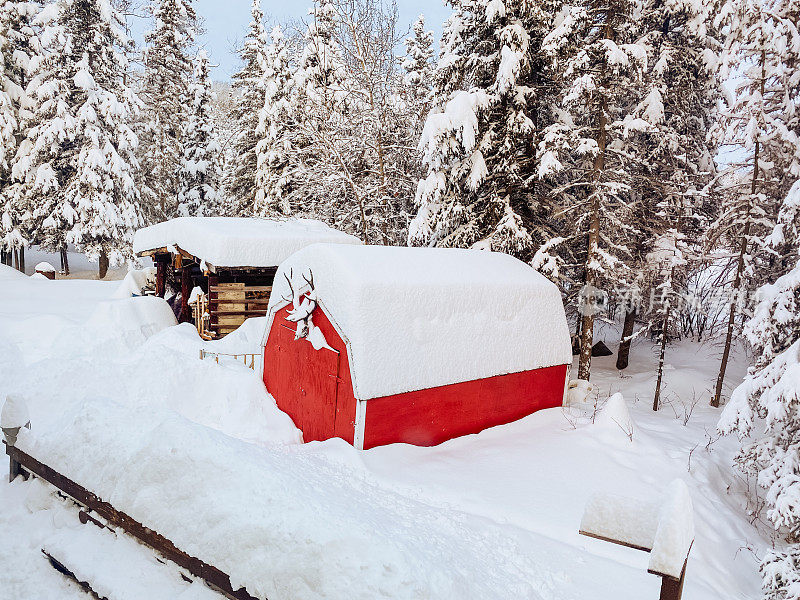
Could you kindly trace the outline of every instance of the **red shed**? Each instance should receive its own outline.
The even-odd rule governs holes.
[[[537,410],[562,405],[572,355],[568,327],[558,287],[526,264],[506,254],[469,250],[314,244],[295,253],[280,266],[273,285],[264,342],[264,384],[281,409],[291,416],[307,441],[339,437],[362,449],[396,442],[429,445],[519,419]]]

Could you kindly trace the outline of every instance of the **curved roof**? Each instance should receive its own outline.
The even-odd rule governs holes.
[[[315,244],[297,252],[280,265],[273,287],[264,344],[276,312],[286,305],[291,294],[286,276],[292,279],[295,293],[301,293],[311,275],[319,302],[347,344],[355,396],[362,400],[573,362],[569,333],[559,288],[528,265],[506,254],[475,250],[412,248]]]
[[[322,242],[338,244],[362,244],[358,238],[334,229],[319,221],[308,219],[272,219],[221,217],[180,217],[138,230],[134,236],[133,249],[135,254],[140,255],[173,247],[178,248],[214,267],[275,267],[293,253],[308,245]]]

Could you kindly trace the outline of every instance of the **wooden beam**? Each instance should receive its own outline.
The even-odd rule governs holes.
[[[22,451],[15,447],[6,445],[6,453],[30,472],[53,485],[75,501],[98,514],[111,526],[118,527],[147,545],[167,559],[188,571],[193,575],[206,581],[209,585],[218,590],[233,600],[259,600],[252,596],[243,588],[233,591],[229,576],[215,567],[187,554],[175,546],[170,540],[151,530],[128,515],[119,511],[88,490]]]
[[[652,548],[637,545],[598,535],[593,533],[580,530],[578,534],[597,539],[603,541],[612,543],[637,550],[641,551],[650,552]]]
[[[188,302],[192,287],[191,267],[185,264],[181,270],[181,307],[178,320],[181,323],[187,322],[191,321],[191,310]]]

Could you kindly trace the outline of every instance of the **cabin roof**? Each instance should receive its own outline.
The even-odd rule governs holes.
[[[133,249],[138,256],[145,256],[163,252],[177,253],[181,251],[205,262],[209,267],[238,268],[259,268],[276,267],[290,255],[308,245],[321,242],[336,244],[362,244],[358,238],[334,229],[319,221],[308,219],[273,219],[222,217],[180,217],[138,230],[134,236]]]
[[[554,284],[525,263],[505,254],[471,250],[313,244],[301,250],[282,263],[274,280],[264,344],[276,312],[288,304],[287,298],[301,294],[312,278],[318,301],[347,344],[355,396],[362,400],[551,366],[571,364],[572,358],[568,327],[559,290]]]

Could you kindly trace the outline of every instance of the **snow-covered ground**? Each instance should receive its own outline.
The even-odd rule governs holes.
[[[520,421],[430,448],[396,445],[359,452],[339,440],[298,445],[299,433],[268,396],[257,374],[232,361],[199,360],[199,348],[222,352],[257,352],[265,320],[256,318],[220,342],[202,342],[190,325],[173,326],[155,299],[111,300],[120,283],[91,281],[45,281],[27,278],[0,266],[0,396],[11,394],[26,400],[33,428],[22,442],[48,456],[61,468],[164,533],[270,598],[497,598],[635,600],[657,599],[660,580],[646,572],[649,555],[577,535],[584,507],[593,492],[603,491],[657,501],[673,479],[682,478],[692,494],[697,538],[690,556],[684,597],[688,600],[749,599],[758,596],[757,559],[769,540],[745,518],[746,484],[730,467],[736,440],[715,438],[714,429],[719,412],[707,406],[717,364],[717,348],[684,342],[669,347],[665,407],[652,413],[655,355],[647,341],[635,345],[630,367],[620,376],[611,357],[594,360],[593,376],[600,406],[613,392],[622,391],[634,427],[630,430],[619,413],[596,418],[593,406],[543,411]],[[41,553],[42,546],[62,547],[82,534],[72,511],[36,482],[0,483],[0,599],[84,598],[85,594],[52,569]],[[746,367],[741,356],[729,370],[729,385],[740,380]],[[119,540],[114,551],[132,556],[133,550]],[[195,586],[186,586],[186,598],[194,598]]]

